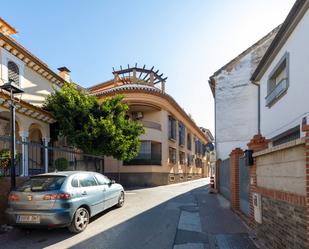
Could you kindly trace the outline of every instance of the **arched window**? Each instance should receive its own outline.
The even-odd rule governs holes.
[[[11,61],[9,61],[8,64],[8,80],[10,81],[14,81],[14,84],[18,85],[20,84],[19,75],[19,69],[16,63],[15,63]]]

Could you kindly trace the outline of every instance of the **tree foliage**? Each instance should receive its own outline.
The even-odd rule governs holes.
[[[137,155],[140,145],[139,136],[144,133],[144,129],[141,123],[127,118],[126,114],[128,110],[128,105],[122,101],[124,96],[120,95],[105,98],[102,103],[98,103],[95,97],[90,95],[83,91],[77,89],[73,83],[69,83],[64,85],[61,89],[48,96],[44,105],[45,109],[53,114],[57,121],[56,135],[65,136],[69,144],[82,150],[86,153],[101,155],[112,156],[119,160],[129,160]]]

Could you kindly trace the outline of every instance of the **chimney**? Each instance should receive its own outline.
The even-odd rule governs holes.
[[[0,17],[0,33],[4,34],[5,36],[9,36],[17,33],[16,29],[13,27]]]
[[[58,68],[60,77],[62,77],[65,81],[70,82],[71,79],[70,74],[71,71],[66,67],[62,67]]]

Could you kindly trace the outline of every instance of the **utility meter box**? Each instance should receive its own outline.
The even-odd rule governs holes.
[[[262,222],[262,210],[261,195],[258,193],[253,193],[253,199],[254,213],[254,217],[256,222],[261,224]]]

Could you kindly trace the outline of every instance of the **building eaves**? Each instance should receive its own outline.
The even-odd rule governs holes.
[[[272,36],[278,32],[281,26],[281,24],[274,29],[251,46],[241,53],[236,57],[230,61],[218,70],[216,72],[215,71],[211,77],[210,75],[208,82],[213,94],[214,97],[215,95],[215,77],[219,75],[222,71],[228,68],[229,66],[238,61],[252,51],[261,44],[265,42],[267,40]]]
[[[24,55],[32,61],[46,72],[51,75],[56,79],[54,83],[59,84],[57,85],[62,86],[66,81],[56,73],[49,68],[47,64],[42,61],[28,50],[12,38],[4,35],[5,34],[0,33],[0,40],[2,40],[20,53]]]
[[[253,82],[259,81],[263,74],[267,69],[273,59],[285,43],[288,38],[299,22],[308,9],[309,5],[309,0],[297,0],[293,6],[285,20],[281,26],[275,37],[267,50],[261,60],[256,69],[252,75],[250,80]]]
[[[136,92],[149,93],[157,95],[166,99],[189,121],[199,134],[201,136],[207,141],[209,141],[208,140],[207,136],[203,133],[194,121],[190,117],[179,105],[173,97],[166,93],[164,93],[159,89],[155,87],[147,85],[137,84],[125,84],[127,85],[123,85],[104,90],[90,93],[92,95],[97,97],[100,96],[110,96],[119,93]]]

